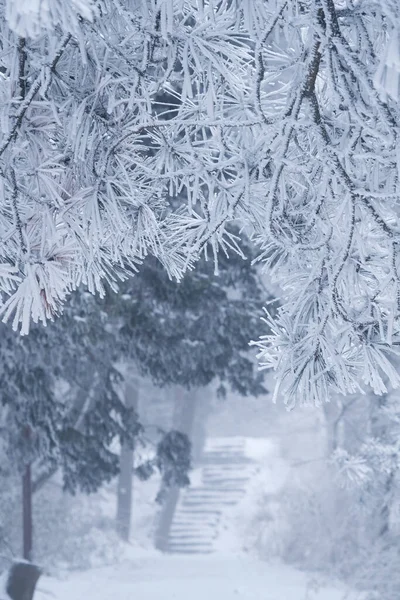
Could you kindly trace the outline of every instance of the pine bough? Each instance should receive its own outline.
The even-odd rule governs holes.
[[[327,400],[332,389],[345,393],[358,391],[361,379],[377,393],[385,392],[385,381],[398,387],[400,379],[390,360],[399,345],[400,282],[398,205],[400,196],[399,95],[400,70],[399,5],[395,0],[41,0],[0,0],[1,19],[0,64],[0,271],[3,318],[27,334],[30,320],[45,322],[60,311],[66,295],[82,283],[101,294],[106,280],[112,285],[135,272],[147,254],[155,255],[173,277],[180,278],[202,253],[211,252],[217,267],[219,251],[240,251],[240,241],[231,229],[239,223],[260,247],[259,259],[282,289],[281,307],[275,317],[266,316],[271,333],[257,341],[263,366],[275,368],[278,382],[289,404]]]

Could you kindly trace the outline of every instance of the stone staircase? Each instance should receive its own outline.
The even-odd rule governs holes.
[[[257,463],[246,456],[245,449],[246,441],[240,438],[215,438],[207,441],[196,475],[196,480],[194,484],[181,492],[169,533],[167,550],[172,553],[197,554],[207,554],[215,551],[215,543],[218,537],[223,516],[226,511],[233,507],[242,499],[246,492],[246,484],[257,469]]]

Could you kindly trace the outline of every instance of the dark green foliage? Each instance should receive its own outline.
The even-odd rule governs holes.
[[[119,457],[110,447],[115,438],[133,445],[136,439],[143,433],[143,429],[138,420],[137,414],[132,410],[125,407],[114,390],[109,373],[106,373],[103,379],[102,393],[98,397],[97,402],[83,415],[81,427],[77,428],[72,419],[63,426],[60,437],[60,461],[64,476],[64,485],[68,491],[74,491],[78,488],[90,493],[96,491],[104,481],[109,481],[119,473]]]
[[[162,502],[168,489],[172,487],[183,487],[189,485],[190,481],[188,477],[188,473],[191,468],[190,456],[191,454],[191,444],[187,435],[178,431],[169,431],[157,445],[157,466],[162,475],[162,485],[157,497],[157,501]]]
[[[116,391],[123,378],[115,366],[118,362],[133,362],[142,374],[148,376],[158,385],[180,384],[189,388],[203,386],[218,378],[222,392],[226,385],[244,395],[263,393],[262,380],[249,353],[248,341],[257,336],[257,326],[265,293],[257,273],[249,261],[233,255],[230,259],[220,256],[220,275],[214,276],[212,262],[200,261],[195,271],[191,272],[178,284],[168,279],[166,272],[154,259],[147,258],[136,277],[120,285],[119,294],[109,291],[103,299],[81,291],[72,296],[62,318],[47,327],[33,327],[29,336],[21,338],[5,326],[1,326],[0,361],[0,377],[3,427],[2,437],[13,463],[22,469],[27,462],[32,462],[46,473],[61,467],[65,488],[71,492],[81,489],[91,493],[118,473],[118,456],[111,446],[114,440],[140,442],[143,432],[136,414],[125,407]],[[163,434],[152,467],[162,471],[165,488],[172,484],[186,485],[190,460],[187,439],[175,432]],[[137,469],[137,476],[148,477],[149,464]]]
[[[168,490],[172,487],[186,487],[190,482],[188,475],[191,469],[191,443],[187,435],[179,431],[172,430],[164,434],[157,445],[155,457],[147,461],[135,469],[135,475],[143,481],[149,479],[157,469],[162,475],[161,486],[156,498],[156,502],[162,502],[166,496]]]
[[[205,386],[216,378],[227,383],[232,390],[243,395],[265,393],[261,374],[257,372],[253,358],[249,353],[248,342],[256,337],[263,302],[268,293],[262,288],[258,274],[249,261],[235,255],[228,258],[221,255],[219,275],[214,275],[212,262],[200,261],[193,272],[188,273],[179,284],[170,280],[162,267],[152,257],[146,260],[139,275],[123,286],[124,305],[118,306],[127,313],[121,331],[127,352],[132,356],[143,373],[149,376],[159,385],[178,383],[187,387]]]
[[[39,464],[39,472],[50,472],[61,466],[65,488],[72,493],[79,489],[90,492],[95,491],[103,483],[112,479],[118,472],[118,455],[109,448],[114,439],[127,440],[133,443],[142,430],[135,413],[124,406],[115,390],[115,384],[122,378],[111,363],[101,369],[92,356],[85,352],[85,345],[74,345],[67,343],[68,335],[59,322],[53,329],[34,328],[28,337],[22,339],[3,325],[2,329],[2,342],[0,346],[1,366],[2,437],[12,467],[22,471],[26,463]],[[63,383],[67,390],[63,395],[60,390]],[[11,351],[14,360],[8,360]]]

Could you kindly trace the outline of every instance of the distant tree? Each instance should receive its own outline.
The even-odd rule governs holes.
[[[103,300],[84,291],[74,295],[66,307],[64,317],[46,328],[34,326],[29,336],[19,337],[4,325],[0,353],[0,375],[3,429],[2,439],[14,465],[22,471],[33,464],[33,492],[58,469],[62,471],[65,489],[73,493],[78,489],[91,493],[117,475],[120,467],[119,454],[113,449],[112,442],[117,438],[126,449],[144,442],[144,432],[134,408],[126,406],[118,391],[124,377],[117,367],[120,362],[133,362],[141,374],[151,378],[158,385],[180,384],[188,388],[206,385],[217,378],[220,382],[221,393],[226,385],[243,395],[265,393],[261,375],[249,353],[248,340],[256,331],[263,298],[266,294],[257,269],[246,259],[221,260],[219,278],[212,273],[212,264],[204,261],[179,284],[170,280],[161,266],[149,258],[135,278],[122,284],[118,295],[110,291]],[[169,449],[176,438],[174,432],[160,431],[154,450],[154,459],[137,466],[137,476],[151,475],[156,469],[162,473],[163,490],[172,485],[185,485],[191,457],[178,452],[175,464]]]
[[[221,383],[221,394],[225,385],[242,395],[257,395],[265,392],[263,377],[257,370],[253,355],[249,350],[248,340],[256,335],[259,324],[259,315],[264,300],[269,297],[269,292],[263,284],[258,269],[251,266],[251,249],[248,245],[247,250],[249,254],[246,261],[241,256],[221,257],[218,276],[214,274],[212,262],[203,260],[177,284],[169,279],[167,274],[157,261],[149,257],[138,275],[121,286],[120,296],[109,295],[105,302],[114,303],[115,318],[121,325],[119,332],[123,352],[134,359],[140,371],[151,378],[157,385],[176,384],[189,388],[205,386],[216,379]]]
[[[0,142],[0,238],[2,313],[26,334],[30,322],[51,318],[60,311],[68,292],[83,283],[102,294],[105,280],[112,285],[131,274],[149,253],[158,258],[170,274],[178,278],[208,249],[217,263],[224,249],[239,249],[240,243],[232,234],[232,220],[239,220],[260,248],[260,259],[282,286],[282,308],[272,320],[272,333],[260,342],[263,363],[276,369],[278,382],[289,404],[327,400],[331,389],[353,394],[361,377],[376,393],[382,393],[384,376],[399,386],[400,378],[389,361],[399,342],[399,231],[397,206],[399,198],[398,154],[399,6],[397,0],[142,0],[46,0],[39,2],[0,0],[0,104],[2,135]],[[185,205],[175,208],[171,200],[184,191]]]

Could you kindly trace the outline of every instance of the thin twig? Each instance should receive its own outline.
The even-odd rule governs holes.
[[[12,140],[17,136],[26,113],[28,109],[42,85],[42,75],[45,69],[48,68],[53,71],[58,63],[71,37],[70,33],[63,38],[63,39],[50,65],[45,65],[33,83],[20,106],[15,118],[16,119],[14,124],[6,138],[0,146],[0,157],[2,156]]]

